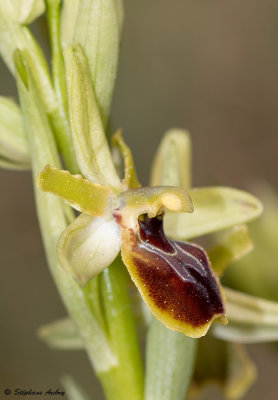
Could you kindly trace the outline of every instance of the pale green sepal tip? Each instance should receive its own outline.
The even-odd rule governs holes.
[[[262,213],[263,208],[261,202],[254,196],[246,192],[232,188],[222,187],[206,187],[193,189],[189,191],[194,207],[194,213],[190,214],[171,213],[167,213],[165,217],[165,230],[167,235],[179,240],[184,240],[208,234],[220,230],[227,229],[235,225],[245,223],[254,219]]]
[[[224,288],[224,292],[226,297],[226,306],[227,316],[229,323],[226,327],[214,326],[213,331],[214,336],[223,340],[247,343],[252,343],[274,341],[278,341],[278,303],[245,294],[228,288]]]
[[[184,130],[175,128],[170,130],[165,133],[157,151],[152,167],[151,176],[151,185],[153,186],[162,185],[167,186],[171,185],[176,186],[180,186],[186,189],[190,188],[191,184],[191,141],[189,133]]]
[[[217,245],[208,251],[208,255],[214,270],[218,276],[222,275],[229,264],[240,259],[245,255],[252,251],[254,247],[253,243],[248,233],[248,229],[246,225],[239,225],[241,226],[236,226],[222,237],[218,245]]]
[[[62,383],[65,389],[67,396],[69,400],[91,400],[90,398],[80,385],[76,383],[76,382],[72,377],[68,375],[64,375],[61,380]]]
[[[71,318],[65,318],[60,320],[55,321],[42,326],[38,329],[37,334],[40,339],[51,348],[55,349],[64,350],[74,350],[83,349],[84,345],[76,327]]]
[[[86,285],[88,281],[101,272],[112,263],[117,256],[120,250],[120,233],[118,224],[110,217],[106,218],[96,217],[92,217],[82,214],[77,218],[65,229],[60,238],[57,245],[57,254],[60,262],[64,269],[68,271],[82,286]]]
[[[38,178],[38,185],[41,190],[49,192],[62,197],[73,207],[78,210],[92,216],[102,216],[106,215],[112,202],[113,193],[110,188],[101,185],[95,184],[85,179],[80,175],[72,175],[67,171],[56,169],[58,168],[53,168],[47,165],[40,174]]]
[[[69,109],[74,146],[77,160],[80,170],[85,177],[93,182],[111,186],[116,191],[121,191],[121,183],[114,166],[106,138],[104,128],[101,119],[90,76],[87,60],[85,55],[81,47],[77,45],[66,49],[64,53],[68,91],[68,95]]]

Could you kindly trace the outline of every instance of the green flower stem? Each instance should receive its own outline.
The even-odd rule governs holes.
[[[154,318],[148,333],[147,342],[147,372],[146,383],[145,400],[184,400],[191,380],[192,372],[195,358],[195,354],[197,339],[190,338],[181,333],[167,329],[162,323]]]
[[[102,292],[105,316],[108,330],[108,335],[112,348],[118,360],[118,365],[107,373],[102,374],[102,380],[105,385],[106,389],[107,398],[113,400],[143,400],[143,368],[136,329],[134,316],[132,310],[129,295],[127,290],[128,280],[128,275],[125,267],[122,262],[119,256],[102,274]]]
[[[52,69],[53,81],[58,103],[58,109],[51,116],[51,121],[53,125],[59,147],[63,155],[67,168],[73,173],[78,173],[78,166],[76,160],[71,136],[71,132],[69,122],[67,103],[67,94],[64,63],[60,39],[60,16],[61,0],[46,0],[47,8],[47,13],[52,55]]]

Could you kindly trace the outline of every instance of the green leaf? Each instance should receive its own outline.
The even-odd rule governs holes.
[[[151,178],[151,186],[163,185],[168,186],[168,185],[179,186],[188,189],[191,185],[191,140],[188,132],[180,129],[172,129],[165,133],[157,151],[152,167]]]
[[[68,375],[64,375],[61,380],[64,387],[66,391],[67,397],[71,400],[90,400],[90,398],[80,386],[75,382],[73,378]]]
[[[262,211],[262,205],[259,200],[250,194],[240,190],[224,187],[208,187],[193,189],[189,191],[195,211],[191,214],[171,213],[167,213],[165,217],[165,230],[167,235],[176,239],[183,240],[205,235],[222,229],[226,229],[238,224],[242,224],[252,220],[260,215]]]
[[[77,218],[68,226],[59,239],[57,246],[57,252],[59,260],[64,269],[68,271],[81,285],[85,285],[88,281],[101,272],[113,262],[120,250],[120,234],[118,225],[111,217],[107,218],[103,218],[97,217],[93,218],[84,214],[82,214]]]
[[[276,341],[278,338],[278,303],[269,301],[253,296],[247,295],[243,293],[235,291],[226,287],[224,291],[226,298],[226,306],[227,316],[229,323],[226,327],[214,326],[213,333],[215,337],[228,341],[236,341],[244,343],[251,343],[272,341]]]
[[[77,328],[73,322],[70,318],[64,318],[64,319],[52,322],[39,328],[37,334],[40,339],[51,348],[56,349],[63,350],[73,350],[84,349],[84,345],[80,336]]]
[[[64,53],[68,88],[68,98],[71,123],[74,145],[77,159],[79,167],[83,175],[88,179],[94,182],[113,187],[118,192],[121,188],[121,183],[114,167],[99,112],[91,82],[90,75],[86,58],[80,46],[75,47],[68,47]]]
[[[0,164],[4,167],[9,167],[15,169],[30,169],[30,158],[28,144],[24,128],[22,114],[20,109],[13,100],[0,96]]]
[[[214,270],[218,276],[221,276],[224,272],[227,266],[231,263],[242,258],[245,255],[252,251],[254,246],[249,236],[247,226],[243,225],[235,227],[222,238],[221,239],[219,244],[210,250],[209,249],[208,255],[211,262]]]

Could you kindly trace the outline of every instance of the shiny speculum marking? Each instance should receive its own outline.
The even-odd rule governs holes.
[[[133,258],[133,262],[137,268],[136,274],[141,286],[144,290],[151,301],[164,313],[168,314],[170,318],[175,320],[179,323],[183,322],[194,327],[199,327],[206,324],[216,315],[224,315],[225,311],[217,279],[212,271],[208,258],[203,249],[196,245],[183,242],[171,241],[166,238],[163,229],[163,219],[161,215],[154,218],[150,218],[146,215],[139,217],[139,236],[136,237],[136,246],[132,248]]]

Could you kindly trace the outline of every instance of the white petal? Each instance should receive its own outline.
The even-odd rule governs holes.
[[[82,214],[64,231],[58,242],[57,250],[59,259],[63,267],[67,270],[78,280],[80,284],[84,285],[92,278],[101,272],[113,262],[117,255],[120,249],[120,234],[119,227],[115,221],[111,218],[93,217]]]

